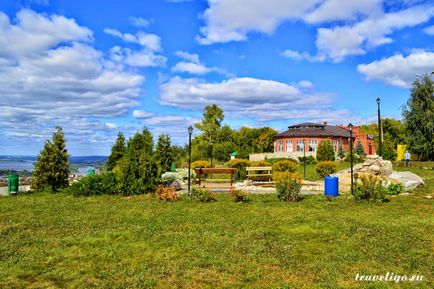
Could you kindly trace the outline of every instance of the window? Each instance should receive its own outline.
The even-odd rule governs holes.
[[[317,151],[318,141],[316,140],[309,140],[309,144],[308,149],[309,152],[315,152]]]
[[[303,141],[304,140],[297,140],[296,143],[296,151],[298,152],[302,152],[304,150]]]
[[[278,152],[283,152],[283,141],[282,140],[278,140]]]
[[[332,140],[332,144],[335,152],[339,151],[338,150],[338,141],[334,140]]]
[[[293,152],[293,144],[292,140],[286,140],[286,152]]]

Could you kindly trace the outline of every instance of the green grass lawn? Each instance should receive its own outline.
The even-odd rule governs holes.
[[[78,198],[62,194],[39,194],[0,198],[0,288],[392,288],[433,288],[434,236],[433,200],[425,197],[434,183],[433,173],[426,170],[424,177],[428,176],[428,186],[409,196],[393,197],[390,202],[381,204],[355,203],[343,195],[331,202],[320,196],[309,196],[301,202],[288,204],[277,201],[275,195],[255,195],[253,203],[247,204],[233,203],[228,195],[220,194],[216,203],[193,203],[186,199],[173,203],[159,202],[149,195],[126,198],[115,196],[84,197]],[[387,274],[423,274],[426,281],[419,283],[394,283],[386,282],[361,283],[354,280],[356,274]]]

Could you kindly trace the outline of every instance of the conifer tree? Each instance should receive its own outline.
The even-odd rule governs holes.
[[[335,152],[333,147],[330,141],[323,141],[319,144],[316,157],[318,161],[334,161],[335,159]]]
[[[155,155],[157,163],[158,161],[158,165],[160,172],[161,173],[162,173],[170,171],[172,163],[174,162],[173,152],[172,150],[170,138],[167,134],[161,134],[159,137],[157,145]]]
[[[119,161],[125,154],[126,150],[125,139],[124,135],[120,132],[119,131],[117,138],[117,139],[111,150],[111,153],[107,161],[107,171],[112,171]]]
[[[344,159],[345,155],[345,152],[343,147],[342,142],[339,142],[338,152],[338,156],[342,159]]]
[[[66,149],[66,144],[62,128],[58,125],[52,138],[52,142],[48,140],[45,142],[43,150],[39,153],[32,176],[32,190],[38,191],[49,190],[56,193],[59,189],[66,188],[69,184],[68,178],[69,174],[69,160],[68,162],[69,155]]]
[[[357,155],[361,156],[365,156],[366,154],[361,141],[359,140],[358,139],[357,145],[355,151]]]

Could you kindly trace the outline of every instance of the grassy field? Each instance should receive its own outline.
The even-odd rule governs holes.
[[[158,202],[150,195],[126,198],[115,196],[77,198],[62,194],[39,194],[0,198],[0,288],[392,288],[433,288],[434,236],[433,201],[425,197],[427,193],[432,193],[434,173],[421,169],[421,173],[428,181],[428,186],[409,196],[399,196],[384,204],[354,203],[344,195],[331,202],[320,196],[310,196],[301,202],[288,204],[278,202],[274,195],[255,195],[252,204],[234,204],[228,195],[220,194],[216,203],[193,203],[187,199],[173,203]],[[355,282],[355,274],[385,274],[389,272],[403,275],[424,274],[425,281],[419,283]]]

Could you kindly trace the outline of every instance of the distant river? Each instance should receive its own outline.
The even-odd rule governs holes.
[[[6,160],[0,160],[0,169],[7,170],[11,170],[22,171],[26,170],[28,171],[32,171],[34,166],[32,161],[26,161]]]

